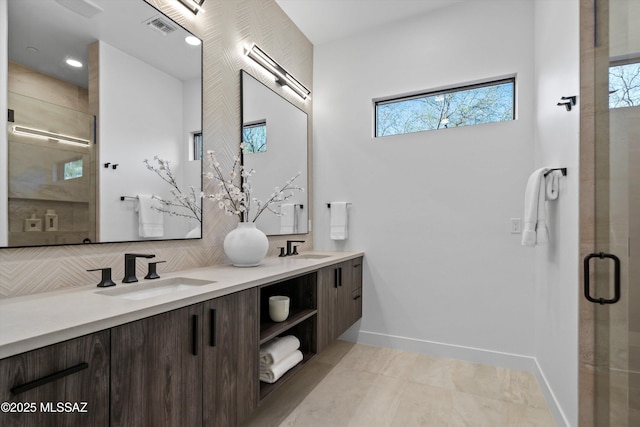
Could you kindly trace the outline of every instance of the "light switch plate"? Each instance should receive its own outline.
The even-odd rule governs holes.
[[[522,222],[521,218],[511,218],[510,221],[510,230],[511,234],[520,234],[522,230]]]

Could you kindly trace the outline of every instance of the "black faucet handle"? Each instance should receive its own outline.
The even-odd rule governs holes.
[[[300,254],[298,252],[298,245],[293,245],[293,249],[291,255],[296,255]]]
[[[155,254],[145,254],[129,253],[125,253],[125,258],[154,258],[155,256]]]
[[[150,262],[148,265],[148,272],[146,276],[143,278],[148,279],[155,279],[160,278],[160,277],[157,272],[156,268],[157,264],[161,263],[165,263],[167,261],[158,261],[154,262]]]
[[[111,274],[111,268],[99,268],[97,269],[91,269],[87,270],[88,272],[97,271],[101,271],[102,275],[101,280],[99,284],[97,284],[97,287],[106,287],[115,286],[116,284],[112,281]]]
[[[285,248],[283,247],[279,247],[280,251],[279,257],[285,257],[287,256],[285,250]]]

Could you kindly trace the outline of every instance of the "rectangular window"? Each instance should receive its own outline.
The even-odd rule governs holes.
[[[375,136],[379,137],[447,128],[515,120],[515,78],[509,78],[500,80],[442,90],[423,93],[415,95],[375,101]]]
[[[200,161],[202,158],[203,149],[203,145],[202,132],[196,132],[192,134],[192,140],[193,160],[196,161]]]
[[[266,152],[267,150],[267,125],[266,120],[261,120],[256,122],[245,124],[243,127],[243,141],[245,145],[244,153],[249,154],[253,153]]]
[[[625,107],[640,106],[640,62],[628,63],[614,64],[609,67],[609,108],[613,109]]]
[[[64,180],[79,178],[83,176],[83,160],[80,159],[64,163],[64,169],[63,174]]]

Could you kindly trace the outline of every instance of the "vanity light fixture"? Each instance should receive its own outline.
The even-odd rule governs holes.
[[[51,132],[23,126],[16,125],[12,127],[14,134],[23,135],[36,138],[56,140],[58,142],[66,144],[84,147],[88,147],[91,143],[89,140],[72,136]]]
[[[188,9],[195,15],[197,15],[199,11],[200,12],[205,12],[205,11],[202,7],[203,4],[205,0],[178,0],[179,4],[180,3]]]
[[[275,76],[276,80],[279,84],[288,86],[290,88],[303,99],[305,99],[310,95],[310,91],[261,49],[255,43],[251,48],[247,50],[247,56],[255,61]]]

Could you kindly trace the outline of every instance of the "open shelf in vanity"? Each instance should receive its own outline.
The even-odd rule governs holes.
[[[300,350],[303,355],[303,360],[273,383],[260,382],[260,401],[281,386],[317,354],[317,303],[318,299],[317,282],[317,273],[313,272],[284,281],[262,286],[260,290],[259,301],[259,312],[260,326],[259,345],[262,345],[277,337],[292,335],[296,336],[300,341]],[[290,309],[288,318],[281,322],[273,322],[269,316],[269,297],[278,295],[288,296],[290,300]]]

